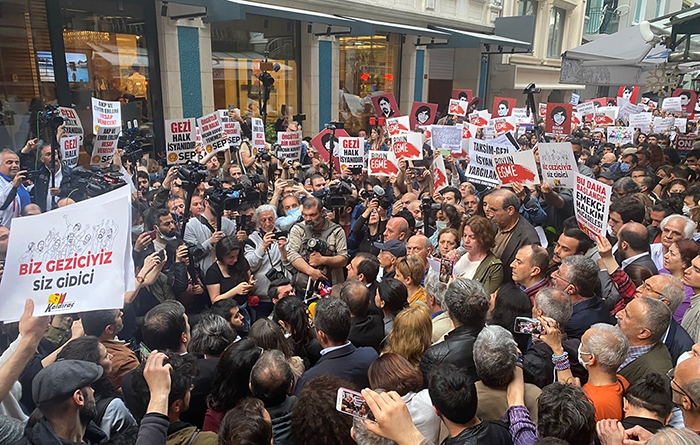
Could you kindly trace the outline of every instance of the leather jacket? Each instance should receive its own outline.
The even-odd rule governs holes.
[[[473,346],[482,327],[461,326],[456,328],[447,334],[444,341],[435,344],[428,349],[423,356],[420,365],[420,369],[423,374],[425,387],[427,387],[428,376],[431,370],[437,365],[445,363],[453,364],[459,368],[467,371],[473,382],[479,380],[477,375],[473,357]]]

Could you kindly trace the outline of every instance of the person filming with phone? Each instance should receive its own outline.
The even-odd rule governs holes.
[[[11,229],[11,222],[13,218],[19,217],[22,209],[31,203],[29,194],[23,184],[26,178],[26,171],[20,171],[20,164],[19,157],[12,150],[7,149],[0,151],[0,225]]]
[[[268,289],[271,282],[280,279],[291,279],[292,275],[291,265],[287,257],[287,233],[275,230],[277,217],[275,208],[270,205],[262,205],[255,210],[255,223],[256,231],[250,234],[244,248],[245,257],[256,282],[255,293],[261,300],[256,308],[257,318],[267,317],[272,311],[274,306],[268,295]]]

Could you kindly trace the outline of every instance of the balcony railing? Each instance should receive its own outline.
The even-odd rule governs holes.
[[[618,31],[620,17],[620,13],[616,11],[608,9],[604,10],[604,8],[599,8],[595,9],[591,9],[587,14],[589,18],[584,34],[612,34]]]

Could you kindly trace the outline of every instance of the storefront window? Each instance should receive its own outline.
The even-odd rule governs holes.
[[[50,57],[51,49],[48,36],[46,10],[43,2],[1,2],[2,10],[0,17],[0,148],[21,149],[27,140],[37,136],[37,113],[43,109],[45,103],[55,102],[56,98],[55,82],[51,77],[41,75],[40,67],[47,51]]]
[[[299,112],[298,103],[299,97],[298,78],[299,74],[298,67],[300,54],[296,43],[298,22],[290,20],[252,15],[248,15],[245,20],[212,23],[211,28],[212,56],[215,108],[224,109],[230,106],[240,109],[242,114],[260,115],[260,102],[263,90],[258,77],[261,73],[260,64],[267,56],[268,62],[279,65],[279,71],[269,72],[275,80],[267,106],[268,123],[273,123],[279,117],[283,106],[289,116]]]
[[[87,142],[92,136],[91,97],[122,102],[122,118],[124,122],[138,119],[143,130],[152,132],[152,108],[149,101],[149,83],[150,75],[148,54],[144,29],[144,5],[140,3],[86,0],[61,0],[65,55],[72,100],[81,118]]]
[[[371,96],[387,93],[393,93],[398,103],[399,68],[401,45],[401,36],[393,33],[386,36],[373,36],[340,38],[340,113],[339,120],[345,123],[345,129],[352,134],[356,134],[360,129],[367,128],[369,124],[369,117],[376,116],[371,101]]]

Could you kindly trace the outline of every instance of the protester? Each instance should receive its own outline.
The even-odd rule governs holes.
[[[464,222],[462,229],[462,243],[465,253],[454,266],[456,276],[460,278],[472,279],[481,283],[488,294],[495,292],[503,281],[503,264],[491,251],[495,244],[495,234],[492,224],[486,219],[480,216],[472,216]]]

